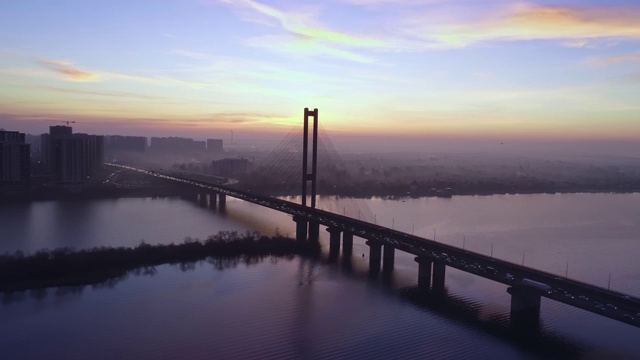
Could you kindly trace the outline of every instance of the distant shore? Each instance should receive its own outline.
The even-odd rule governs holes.
[[[365,185],[336,188],[331,192],[324,192],[318,189],[318,196],[337,196],[357,198],[391,198],[395,199],[431,197],[436,198],[450,198],[454,196],[483,196],[515,194],[527,195],[540,194],[566,194],[589,193],[604,193],[627,194],[640,192],[640,183],[626,186],[613,185],[599,185],[595,186],[591,184],[567,186],[504,186],[489,184],[485,186],[477,186],[465,184],[458,187],[444,187],[424,189],[407,186],[395,186],[370,188]],[[290,191],[279,191],[251,188],[252,192],[261,193],[272,196],[296,196],[300,194]]]
[[[386,198],[393,199],[429,197],[434,198],[450,198],[454,196],[481,196],[504,195],[565,194],[593,193],[609,194],[631,194],[640,192],[640,187],[631,187],[627,189],[616,189],[603,187],[601,188],[583,188],[561,189],[556,188],[542,189],[499,190],[495,189],[453,189],[449,192],[409,191],[368,192],[360,190],[357,194],[349,194],[345,192],[327,193],[319,193],[318,196],[337,196],[355,198]],[[24,193],[4,194],[0,193],[0,203],[19,203],[40,201],[75,200],[134,198],[159,197],[194,196],[200,192],[196,189],[176,191],[163,189],[122,189],[104,191],[98,190],[70,191],[60,190],[34,194]],[[277,196],[300,196],[291,192],[268,192],[264,195]]]
[[[3,192],[0,189],[0,201],[5,202],[23,202],[40,201],[63,200],[102,199],[129,198],[154,197],[188,196],[200,193],[195,189],[148,188],[126,188],[104,187],[93,187],[78,189],[61,188],[49,188],[45,190],[38,189],[31,191],[26,190],[22,191]]]
[[[320,253],[319,244],[300,242],[281,236],[268,237],[253,233],[239,234],[235,232],[221,232],[203,241],[188,238],[181,244],[156,245],[142,244],[134,248],[115,248],[103,247],[77,251],[65,248],[51,251],[42,250],[28,256],[20,252],[10,255],[0,255],[0,292],[12,292],[51,287],[78,286],[101,283],[126,276],[130,272],[140,269],[147,269],[158,265],[191,263],[212,258],[233,259],[258,259],[269,256],[291,256],[295,255],[316,256]]]
[[[558,179],[551,177],[458,177],[441,175],[439,179],[429,178],[414,178],[390,179],[362,177],[358,179],[347,177],[342,182],[320,180],[318,186],[318,196],[339,196],[357,198],[369,198],[376,197],[397,199],[402,198],[436,197],[447,198],[454,196],[484,196],[510,194],[560,194],[591,193],[629,193],[640,192],[640,177],[631,171],[627,176],[617,176],[563,179]],[[112,169],[103,173],[99,181],[92,184],[76,185],[57,185],[44,178],[36,178],[30,186],[11,188],[0,184],[0,202],[21,202],[55,200],[69,200],[154,197],[193,196],[207,190],[170,180],[133,171]],[[275,182],[258,174],[239,178],[240,182],[228,187],[271,196],[300,196],[300,187],[295,181],[291,183]]]

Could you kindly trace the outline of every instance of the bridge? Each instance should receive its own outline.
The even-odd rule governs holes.
[[[316,148],[317,134],[317,109],[313,111],[305,110],[305,139],[303,153],[303,194],[307,194],[308,182],[312,182],[311,191],[311,206],[306,206],[306,196],[302,196],[302,204],[237,189],[180,175],[173,175],[117,164],[106,165],[134,171],[188,185],[200,189],[202,199],[208,195],[210,206],[226,207],[226,196],[232,197],[291,215],[296,225],[296,241],[318,241],[320,226],[324,226],[329,234],[329,258],[337,258],[342,247],[343,256],[351,257],[354,237],[364,239],[369,247],[369,272],[374,273],[382,271],[389,272],[393,270],[396,250],[413,254],[418,265],[418,288],[421,293],[435,295],[444,293],[446,267],[452,267],[509,286],[507,290],[511,297],[511,324],[519,328],[538,327],[541,308],[541,296],[640,328],[640,299],[624,294],[513,263],[406,233],[358,219],[315,208],[315,166],[317,159],[315,148],[312,157],[312,172],[308,174],[307,161],[308,157],[307,146],[307,116],[314,116],[314,134],[313,147]]]

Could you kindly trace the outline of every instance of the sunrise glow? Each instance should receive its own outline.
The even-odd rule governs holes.
[[[640,6],[634,1],[559,1],[555,2],[392,0],[274,1],[263,0],[105,1],[60,0],[56,2],[25,0],[5,2],[0,12],[0,127],[36,133],[46,132],[51,120],[78,120],[78,131],[101,133],[185,135],[200,137],[231,131],[283,133],[301,120],[303,107],[320,108],[324,127],[336,132],[354,134],[431,136],[596,139],[640,139]]]

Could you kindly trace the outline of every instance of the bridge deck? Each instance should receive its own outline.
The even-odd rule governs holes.
[[[303,217],[326,226],[348,231],[359,237],[391,245],[400,250],[435,261],[442,262],[451,267],[511,286],[522,286],[522,280],[527,279],[547,285],[550,291],[540,290],[540,295],[575,307],[635,326],[640,328],[640,299],[624,294],[574,280],[563,278],[556,275],[487,256],[391,229],[326,211],[307,207],[284,200],[196,180],[178,176],[172,176],[137,168],[113,164],[107,164],[191,185],[230,196],[292,215]]]

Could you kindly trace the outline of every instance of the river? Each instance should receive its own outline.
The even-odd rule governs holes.
[[[0,353],[16,359],[61,358],[325,358],[329,357],[366,358],[537,358],[560,357],[599,358],[640,358],[640,332],[637,328],[542,298],[542,340],[532,343],[512,339],[500,325],[508,314],[510,299],[505,286],[448,267],[446,281],[449,302],[462,304],[456,309],[414,304],[406,294],[417,283],[417,266],[411,255],[396,251],[396,267],[391,277],[367,277],[368,249],[363,240],[355,238],[353,258],[333,265],[299,258],[267,260],[256,264],[231,264],[225,267],[204,262],[188,267],[160,266],[148,274],[132,275],[104,286],[4,294],[0,314]],[[640,194],[543,194],[525,195],[470,196],[392,200],[379,199],[359,200],[361,210],[356,210],[352,199],[323,198],[319,205],[325,209],[367,219],[389,227],[515,262],[640,297]],[[186,236],[202,238],[222,230],[277,232],[293,235],[295,225],[289,216],[238,200],[228,199],[225,213],[197,206],[194,200],[175,198],[131,198],[79,201],[55,201],[0,205],[0,253],[17,251],[34,252],[41,248],[112,246],[134,246],[143,241],[147,243],[181,242]],[[327,234],[323,230],[321,241],[326,248]]]

